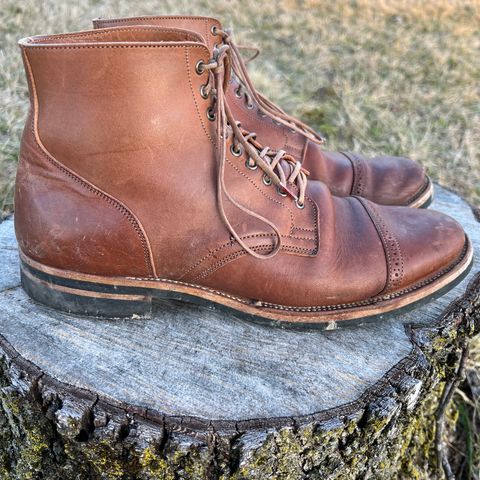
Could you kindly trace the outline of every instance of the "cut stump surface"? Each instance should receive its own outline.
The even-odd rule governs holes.
[[[65,315],[32,302],[20,287],[18,256],[12,217],[0,224],[0,478],[94,479],[233,478],[241,479],[366,478],[436,478],[434,420],[444,382],[452,377],[458,367],[460,346],[480,327],[480,262],[478,254],[467,278],[441,298],[405,314],[387,320],[327,330],[255,323],[210,309],[179,303],[159,304],[152,319],[102,320]],[[455,217],[465,228],[476,252],[480,252],[480,227],[474,210],[457,195],[436,185],[436,197],[431,207]]]

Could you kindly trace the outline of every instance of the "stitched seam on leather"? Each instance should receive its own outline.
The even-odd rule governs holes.
[[[449,266],[432,276],[407,288],[391,294],[373,297],[367,300],[347,303],[324,306],[302,307],[296,307],[270,303],[249,300],[207,287],[175,280],[157,278],[127,277],[129,279],[143,281],[161,282],[195,288],[210,293],[234,300],[247,305],[256,304],[254,306],[294,312],[317,312],[336,311],[348,308],[363,307],[377,304],[377,303],[397,298],[430,284],[450,271],[463,260],[468,249],[468,244],[466,243],[458,259]]]
[[[310,232],[315,232],[315,229],[313,228],[294,227],[293,226],[293,230],[298,230]]]
[[[225,249],[236,245],[236,242],[230,240],[216,248],[203,257],[194,264],[189,267],[179,278],[179,280],[187,275],[193,271],[197,268],[203,263],[211,257]],[[295,247],[291,246],[287,248],[295,249],[294,253],[305,254],[312,254],[317,251],[314,249],[309,249],[305,247]],[[265,234],[256,234],[241,236],[242,240],[250,239],[255,238],[273,238],[273,234],[263,233]],[[314,238],[306,238],[291,236],[282,236],[282,238],[287,238],[298,240],[303,240],[314,241]],[[257,248],[259,246],[254,246],[253,249]],[[268,246],[271,248],[271,245]]]
[[[249,177],[246,173],[241,171],[238,167],[227,158],[227,163],[233,167],[237,172],[248,180],[261,194],[271,201],[283,207],[288,210],[290,217],[291,221],[290,228],[290,233],[294,227],[294,216],[292,210],[288,206],[277,200],[271,197],[261,189],[253,179]]]
[[[209,49],[210,50],[211,50],[210,43],[208,39],[209,38],[208,33],[209,35],[208,28],[208,21],[206,18],[204,21],[205,35],[204,39]]]
[[[315,228],[314,233],[316,246],[315,251],[315,253],[317,253],[320,247],[319,230],[320,226],[319,228],[318,209],[316,203],[313,201],[307,196],[305,196],[305,199],[309,201],[312,205],[314,212],[314,218]]]
[[[227,162],[242,175],[246,178],[267,198],[274,202],[278,203],[288,209],[291,216],[291,220],[292,222],[289,237],[282,236],[282,237],[303,240],[315,241],[315,249],[310,249],[304,248],[298,253],[304,253],[312,255],[317,253],[319,247],[318,224],[318,212],[316,204],[308,197],[305,198],[312,204],[314,211],[314,220],[315,228],[312,229],[308,228],[296,227],[293,225],[294,217],[289,207],[268,196],[258,187],[254,181],[243,172],[227,158]],[[207,254],[181,274],[180,277],[181,278],[188,274],[200,265],[206,260],[232,243],[233,242],[229,241]],[[311,232],[315,235],[313,239],[304,237],[296,237],[292,234],[295,230],[299,230],[307,232]],[[266,236],[270,236],[272,234],[256,234],[254,235],[248,235],[241,238],[244,239]]]
[[[190,68],[190,62],[189,49],[187,46],[185,49],[185,56],[187,72],[187,76],[189,85],[197,114],[201,124],[203,130],[205,134],[213,145],[216,145],[213,139],[209,133],[204,122],[196,99],[194,90],[191,77]]]
[[[308,138],[305,138],[304,144],[301,155],[301,163],[303,164],[305,161],[307,155],[308,147],[310,144],[310,142]]]
[[[160,20],[209,20],[216,22],[218,21],[214,17],[193,16],[149,16],[148,15],[144,16],[130,17],[125,18],[103,19],[95,19],[94,23],[98,24],[121,23],[129,23],[132,21],[142,20],[141,21],[147,20],[151,20],[155,19]]]
[[[151,49],[158,48],[162,48],[166,49],[171,48],[184,48],[188,45],[184,43],[178,43],[165,45],[153,44],[127,44],[123,45],[113,44],[93,44],[71,45],[45,45],[32,43],[22,44],[23,49],[34,50],[38,49],[47,50],[65,50],[88,49],[106,49],[110,48],[115,49],[126,49],[147,48]],[[196,48],[203,51],[208,50],[206,46],[202,44],[189,44],[187,48],[192,49]]]
[[[183,35],[190,40],[194,41],[198,41],[199,39],[197,35],[193,35],[187,31],[183,31],[180,29],[170,29],[152,26],[150,27],[147,26],[139,27],[132,26],[131,28],[114,28],[112,31],[118,32],[146,32],[157,31],[163,33],[178,33]],[[37,39],[35,38],[30,40],[30,43],[34,45],[46,40],[59,39],[80,39],[90,37],[96,37],[105,36],[111,33],[111,31],[102,32],[101,30],[96,30],[98,31],[71,34],[49,35],[41,36],[43,37]]]
[[[397,240],[387,226],[382,217],[373,205],[369,201],[368,203],[361,198],[355,197],[363,206],[374,224],[382,242],[385,251],[387,262],[387,281],[385,287],[379,294],[387,293],[402,284],[404,274],[404,260],[402,251]]]
[[[147,239],[135,216],[131,213],[127,207],[114,198],[102,191],[71,171],[65,166],[44,151],[42,147],[38,144],[36,132],[36,120],[38,113],[37,111],[32,117],[31,126],[31,132],[35,141],[35,146],[39,153],[50,163],[69,177],[91,192],[103,199],[110,205],[119,210],[127,219],[134,229],[140,241],[144,253],[144,257],[147,269],[152,276],[156,276],[155,269],[151,260],[151,250]],[[28,67],[30,80],[32,85],[33,95],[37,98],[35,83],[30,63],[26,52],[24,52]],[[35,100],[35,110],[38,110],[37,105],[38,100]]]
[[[238,250],[231,253],[219,261],[215,263],[206,269],[202,271],[193,278],[193,281],[203,279],[207,277],[211,274],[218,270],[223,266],[240,257],[247,253],[243,250]],[[271,249],[271,245],[258,245],[251,247],[255,252],[260,251],[269,248]]]
[[[57,161],[47,155],[35,142],[35,145],[39,153],[50,163],[70,178],[79,183],[84,188],[100,197],[110,205],[119,210],[122,215],[125,216],[134,229],[141,242],[142,248],[147,269],[154,277],[155,275],[150,260],[150,252],[142,231],[138,225],[136,220],[127,208],[125,207],[116,200],[108,195],[97,189],[68,170],[68,169],[57,163]]]
[[[310,198],[306,196],[305,199],[309,201],[312,205],[314,213],[314,220],[316,227],[314,231],[315,241],[315,249],[308,249],[300,247],[292,247],[286,246],[282,247],[282,250],[300,254],[304,253],[310,255],[315,255],[318,251],[319,247],[318,222],[318,210],[316,204]],[[294,237],[286,237],[282,235],[282,238],[296,238]],[[269,234],[264,234],[267,235]]]
[[[212,265],[195,276],[192,280],[198,280],[203,279],[207,277],[227,264],[247,254],[244,250],[237,250],[236,252],[232,252],[222,259]],[[284,245],[281,250],[285,252],[298,253],[306,253],[303,248],[298,247],[294,246]],[[266,244],[262,245],[257,245],[251,248],[255,251],[264,250],[270,250],[273,246]]]
[[[363,196],[365,187],[364,178],[364,174],[363,163],[354,153],[350,152],[339,152],[342,154],[351,162],[352,166],[353,175],[352,184],[350,195],[356,195]]]

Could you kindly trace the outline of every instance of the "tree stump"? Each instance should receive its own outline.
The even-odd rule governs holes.
[[[467,278],[446,295],[411,312],[388,320],[325,330],[255,323],[197,306],[169,303],[159,304],[153,319],[105,321],[62,314],[32,302],[20,288],[17,248],[11,218],[0,224],[0,479],[269,479],[440,478],[438,440],[443,432],[434,426],[442,427],[441,414],[447,402],[458,370],[463,346],[480,324],[480,262],[478,254]],[[480,228],[474,211],[457,195],[437,186],[433,208],[452,215],[464,225],[478,253],[480,249]]]

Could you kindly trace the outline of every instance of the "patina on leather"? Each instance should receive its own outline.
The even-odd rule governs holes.
[[[325,184],[308,178],[308,173],[292,155],[264,146],[250,133],[239,127],[223,90],[228,83],[231,50],[228,45],[216,50],[214,57],[199,36],[191,32],[153,26],[123,26],[62,35],[31,37],[20,42],[29,83],[31,110],[22,142],[21,161],[16,191],[16,232],[22,252],[36,262],[73,272],[177,281],[223,292],[226,296],[248,299],[250,303],[274,304],[315,314],[317,307],[364,302],[381,294],[401,292],[437,276],[459,258],[466,245],[463,229],[452,219],[439,213],[399,207],[378,206],[361,197],[335,198]]]
[[[236,118],[247,130],[256,132],[260,142],[276,149],[281,149],[301,160],[304,166],[311,174],[311,178],[323,181],[336,196],[358,195],[380,204],[391,205],[420,205],[416,201],[422,195],[429,199],[431,195],[431,184],[423,168],[418,164],[409,159],[401,157],[383,156],[368,158],[360,154],[351,152],[333,152],[325,150],[320,146],[321,137],[302,122],[287,114],[258,92],[250,81],[245,89],[246,79],[241,85],[234,77],[227,91],[227,100]],[[226,42],[236,50],[232,37],[222,26],[218,20],[210,17],[188,16],[142,16],[129,18],[97,19],[93,21],[95,27],[102,28],[123,25],[137,25],[146,24],[181,28],[197,32],[211,51],[215,46]],[[242,61],[240,57],[235,55],[237,64]]]

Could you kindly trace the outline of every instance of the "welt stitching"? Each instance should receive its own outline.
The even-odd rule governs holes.
[[[190,283],[162,278],[157,278],[127,277],[132,280],[162,282],[194,288],[237,301],[246,305],[251,305],[255,302],[255,306],[287,311],[298,312],[306,312],[333,311],[351,308],[367,306],[400,297],[429,284],[450,271],[463,260],[469,246],[466,244],[463,249],[461,254],[456,261],[433,276],[415,284],[408,288],[386,295],[378,295],[367,300],[362,301],[324,306],[304,307],[295,307],[256,301],[256,302],[232,295],[207,287]]]
[[[140,240],[142,247],[147,268],[153,277],[154,274],[150,259],[150,251],[144,235],[135,218],[128,209],[111,197],[102,192],[83,180],[50,156],[45,153],[35,141],[35,146],[39,153],[50,163],[62,172],[88,190],[106,201],[110,205],[117,209],[125,216],[136,232]],[[33,138],[35,138],[35,126],[34,121],[32,118],[31,127]]]
[[[190,62],[189,49],[187,46],[185,49],[185,55],[187,74],[188,81],[192,95],[195,106],[195,108],[203,130],[205,134],[213,145],[216,145],[213,139],[209,133],[206,127],[199,109],[198,103],[196,99],[190,72]]]
[[[428,175],[425,179],[424,183],[420,189],[406,202],[406,205],[408,205],[412,203],[425,193],[425,191],[428,189],[430,182]]]
[[[178,33],[183,35],[190,40],[198,41],[198,37],[186,31],[182,31],[178,29],[168,29],[154,26],[150,27],[146,26],[139,28],[132,26],[132,28],[115,28],[114,32],[145,32],[158,31],[162,33]],[[88,37],[98,37],[107,35],[111,33],[110,31],[105,32],[100,30],[95,30],[97,31],[72,34],[49,35],[43,36],[40,38],[31,40],[31,44],[36,44],[46,40],[61,39],[65,38],[68,39],[80,39]]]

